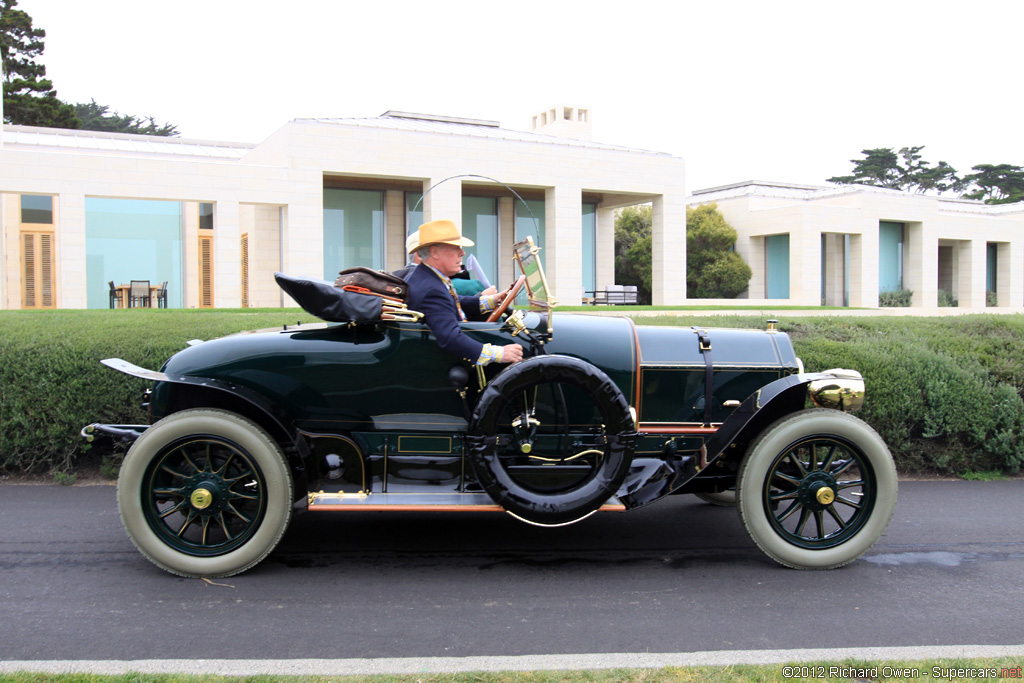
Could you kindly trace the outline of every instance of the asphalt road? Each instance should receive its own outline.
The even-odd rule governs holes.
[[[214,583],[173,577],[147,562],[120,528],[113,487],[0,486],[0,660],[245,659],[352,658],[667,652],[893,646],[1012,645],[1024,642],[1024,480],[990,482],[902,482],[894,522],[868,556],[840,570],[809,572],[783,569],[764,556],[746,536],[734,510],[705,505],[692,496],[680,496],[632,513],[604,513],[563,529],[535,529],[500,513],[320,513],[297,516],[279,549],[253,571]]]

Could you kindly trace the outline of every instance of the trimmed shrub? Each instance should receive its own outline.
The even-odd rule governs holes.
[[[248,329],[275,327],[313,319],[297,309],[249,310],[203,310],[135,309],[127,311],[0,311],[0,472],[63,472],[72,467],[81,451],[80,428],[91,422],[141,424],[148,421],[140,406],[144,392],[152,383],[113,371],[99,364],[100,359],[117,357],[149,369],[159,369],[170,356],[185,347],[185,341],[196,338],[208,339]]]
[[[879,293],[879,307],[911,307],[913,293],[910,289],[899,289],[897,290],[890,290]]]
[[[808,372],[840,367],[858,370],[866,377],[867,400],[858,415],[877,431],[890,447],[900,471],[933,471],[951,473],[992,470],[1018,472],[1024,463],[1024,356],[1018,352],[1024,339],[1024,315],[981,315],[954,318],[798,318],[780,322],[780,330],[788,332]],[[717,327],[764,327],[761,319],[722,317],[715,320]],[[708,319],[683,318],[639,319],[640,324],[706,325]]]

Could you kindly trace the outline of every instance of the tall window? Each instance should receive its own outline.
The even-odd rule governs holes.
[[[879,293],[903,289],[904,235],[904,223],[881,221],[879,229]]]
[[[148,280],[153,287],[167,281],[167,306],[181,308],[183,287],[182,266],[182,210],[180,202],[118,199],[87,197],[85,201],[86,217],[86,255],[87,307],[92,308],[108,308],[110,303],[108,282],[113,281],[115,285],[128,283],[132,280]]]
[[[516,215],[514,241],[518,242],[529,236],[533,238],[534,244],[541,249],[540,256],[541,267],[545,267],[545,202],[541,200],[525,200],[521,202],[515,199]]]
[[[21,224],[19,237],[22,284],[21,299],[22,308],[56,308],[56,295],[55,286],[53,196],[20,195],[20,220]]]
[[[597,240],[596,209],[597,205],[593,203],[582,203],[582,283],[584,291],[596,291],[596,246]]]
[[[498,228],[497,199],[490,197],[462,197],[462,235],[474,241],[475,246],[465,248],[467,255],[473,254],[491,283],[497,282],[499,253],[498,246]]]
[[[986,244],[986,305],[996,305],[998,288],[998,256],[999,244],[990,242]]]
[[[380,191],[354,190],[324,188],[323,278],[333,281],[341,270],[356,266],[364,266],[376,269],[384,269],[384,193]]]
[[[790,295],[790,234],[765,236],[765,252],[766,299],[788,299]]]

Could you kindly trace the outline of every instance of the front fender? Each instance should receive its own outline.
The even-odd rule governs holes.
[[[766,385],[747,398],[721,425],[717,430],[704,444],[703,460],[706,464],[698,471],[693,470],[666,472],[664,466],[645,483],[637,487],[634,481],[628,494],[620,490],[618,497],[625,506],[630,509],[645,505],[672,493],[726,456],[726,451],[735,444],[747,443],[769,425],[783,416],[801,410],[804,406],[811,384],[823,384],[827,387],[837,382],[862,382],[857,374],[856,379],[845,371],[830,371],[822,373],[805,373],[783,377]],[[860,400],[854,403],[858,408],[864,395],[861,390]]]

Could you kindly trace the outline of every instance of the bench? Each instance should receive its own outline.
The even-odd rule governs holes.
[[[638,293],[637,286],[613,285],[608,285],[602,290],[586,291],[585,296],[590,299],[594,305],[636,305],[638,302]]]

